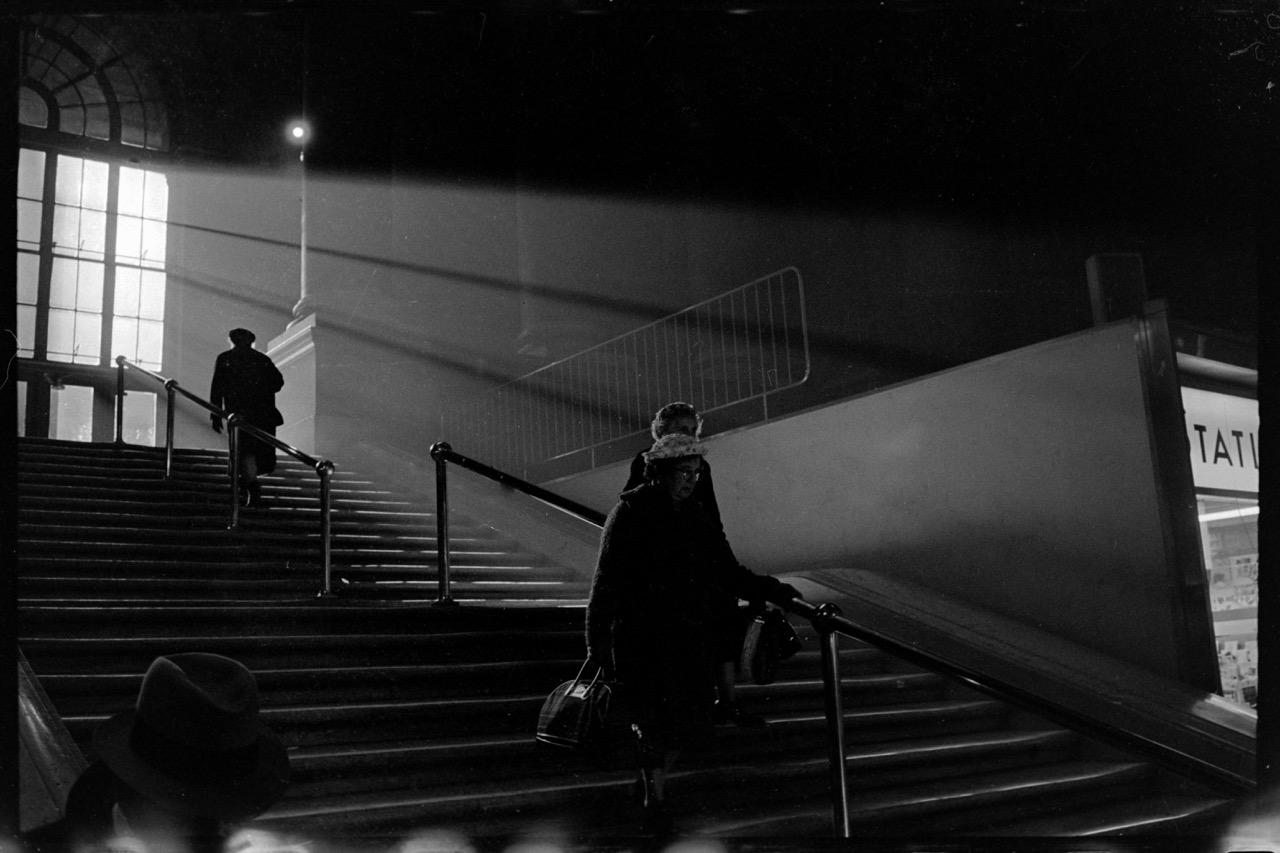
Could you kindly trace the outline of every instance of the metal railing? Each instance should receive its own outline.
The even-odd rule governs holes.
[[[820,638],[824,704],[828,736],[829,784],[831,797],[833,830],[837,837],[850,838],[852,833],[848,773],[839,666],[839,639],[841,635],[866,643],[916,666],[938,673],[995,698],[1123,748],[1136,749],[1171,767],[1246,794],[1257,789],[1256,781],[1124,726],[1102,721],[1038,695],[1008,681],[943,658],[915,646],[876,633],[845,618],[837,606],[797,599],[777,605],[792,615],[808,620]],[[447,442],[438,442],[430,448],[437,472],[437,525],[440,595],[438,603],[453,604],[448,591],[448,511],[446,465],[451,462],[601,528],[606,515],[453,451]]]
[[[123,445],[123,414],[126,391],[125,369],[133,370],[162,384],[167,393],[164,480],[172,479],[176,395],[180,394],[208,412],[226,421],[229,453],[230,511],[229,529],[238,528],[240,519],[240,488],[239,461],[241,449],[240,433],[244,432],[295,458],[316,472],[320,483],[320,507],[322,583],[319,598],[332,594],[331,573],[332,551],[331,478],[336,466],[330,461],[313,457],[245,421],[236,413],[225,411],[181,387],[178,382],[131,362],[122,355],[116,358],[117,370],[115,444]]]
[[[450,590],[451,579],[449,533],[449,509],[447,483],[447,464],[452,463],[503,485],[514,489],[601,528],[607,516],[597,511],[453,451],[449,443],[441,441],[433,445],[430,450],[436,469],[436,502],[438,585],[437,604],[448,605],[454,603]]]
[[[596,450],[613,442],[647,432],[654,412],[669,401],[684,400],[705,414],[752,400],[760,400],[767,421],[769,396],[807,381],[810,363],[802,277],[796,268],[788,267],[548,365],[501,386],[476,403],[448,411],[442,418],[443,434],[469,436],[467,450],[507,470],[527,472],[531,466],[585,452],[594,468]]]

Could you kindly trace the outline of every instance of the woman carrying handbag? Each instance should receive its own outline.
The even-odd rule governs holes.
[[[692,435],[670,434],[658,439],[645,454],[645,483],[624,493],[606,521],[586,616],[587,655],[627,697],[626,712],[636,737],[644,829],[661,834],[671,830],[666,804],[666,778],[681,751],[711,738],[719,658],[726,632],[733,632],[739,644],[737,599],[782,601],[798,597],[797,590],[771,577],[754,574],[733,559],[720,530],[693,496],[706,448]]]

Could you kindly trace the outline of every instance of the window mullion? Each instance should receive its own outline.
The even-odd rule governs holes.
[[[116,264],[115,252],[119,207],[119,198],[120,166],[115,162],[109,162],[108,169],[107,205],[104,241],[104,259],[102,303],[102,318],[100,348],[100,362],[109,366],[113,357],[111,350],[113,340]]]
[[[33,357],[42,360],[47,358],[48,318],[52,274],[53,238],[57,166],[58,154],[49,151],[45,158],[38,259],[37,305],[33,346]]]

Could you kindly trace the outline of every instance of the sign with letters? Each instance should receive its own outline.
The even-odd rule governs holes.
[[[1258,404],[1254,399],[1184,387],[1181,391],[1195,487],[1199,489],[1217,489],[1256,493],[1259,487]]]

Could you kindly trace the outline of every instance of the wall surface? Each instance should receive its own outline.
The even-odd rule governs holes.
[[[438,435],[441,412],[471,403],[492,388],[549,362],[791,265],[804,282],[812,367],[808,381],[769,400],[770,416],[798,411],[1077,330],[1089,322],[1083,259],[1101,248],[1094,232],[1068,224],[1013,228],[998,216],[931,211],[919,207],[816,209],[787,204],[561,189],[512,180],[485,182],[375,170],[356,173],[315,166],[308,170],[307,284],[316,322],[315,401],[322,411],[285,411],[289,424],[315,417],[318,446],[302,449],[338,458],[350,436],[368,428],[394,444],[428,446]],[[299,173],[294,162],[251,168],[197,164],[171,168],[170,288],[164,373],[204,395],[216,353],[226,348],[226,330],[241,325],[257,332],[260,350],[285,330],[300,294]],[[179,445],[221,446],[201,413],[184,410],[178,415]],[[721,428],[747,424],[725,412]]]
[[[1032,346],[748,430],[710,437],[708,443],[719,503],[734,550],[747,566],[771,572],[850,567],[921,584],[1170,676],[1178,677],[1178,613],[1163,533],[1134,324],[1128,321]],[[627,474],[617,465],[546,485],[600,510],[610,507]]]

